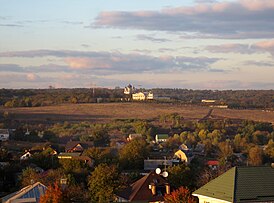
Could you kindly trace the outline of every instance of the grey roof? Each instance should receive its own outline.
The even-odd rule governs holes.
[[[13,200],[26,199],[32,199],[32,202],[39,202],[41,196],[44,195],[47,188],[46,186],[39,182],[34,183],[36,184],[30,185],[29,185],[25,187],[18,191],[8,195],[2,198],[2,202],[5,203],[9,203],[15,201]]]

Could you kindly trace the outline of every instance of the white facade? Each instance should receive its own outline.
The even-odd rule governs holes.
[[[27,160],[28,159],[33,155],[29,152],[27,152],[21,156],[20,159],[21,160]]]
[[[154,99],[153,93],[149,92],[140,92],[132,94],[132,99],[137,101],[152,100]]]
[[[194,196],[198,197],[199,201],[199,203],[231,203],[231,202],[223,200],[210,197],[196,194],[191,194]]]
[[[5,141],[9,140],[9,133],[8,129],[0,129],[0,141]]]
[[[146,96],[145,93],[141,92],[136,93],[132,94],[132,98],[133,100],[142,101],[146,100]]]

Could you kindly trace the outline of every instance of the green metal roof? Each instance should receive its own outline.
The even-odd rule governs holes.
[[[235,202],[266,201],[274,201],[274,168],[268,167],[235,167],[198,189],[193,194],[206,196],[231,202]]]
[[[225,173],[216,178],[200,188],[201,189],[196,190],[193,194],[196,194],[211,197],[218,199],[221,199],[227,201],[232,202],[232,201],[234,197],[234,190],[233,192],[234,186],[234,179],[236,168],[236,166]]]
[[[168,134],[157,134],[158,139],[167,139],[169,137]]]

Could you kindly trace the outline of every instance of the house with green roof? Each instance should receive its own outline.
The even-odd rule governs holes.
[[[156,143],[166,142],[169,137],[168,134],[156,134],[155,139]]]
[[[209,182],[191,194],[199,198],[199,203],[223,203],[230,202],[236,203],[259,202],[274,202],[274,168],[270,167],[262,166],[256,167],[234,167],[229,170],[223,174]]]

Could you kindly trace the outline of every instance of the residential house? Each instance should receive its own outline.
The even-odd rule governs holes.
[[[67,153],[80,152],[82,153],[84,150],[89,148],[94,147],[94,142],[84,142],[74,141],[70,141],[66,143],[65,150]]]
[[[160,167],[160,168],[164,166],[172,166],[172,160],[160,159],[147,159],[145,160],[144,161],[144,170],[155,170],[155,169]]]
[[[127,137],[127,141],[132,141],[134,139],[138,138],[142,138],[142,134],[129,134],[128,139]]]
[[[180,149],[176,151],[173,158],[175,163],[176,161],[174,160],[177,160],[177,162],[186,162],[184,163],[189,164],[192,160],[194,157],[194,156],[191,150],[184,150]]]
[[[75,152],[71,153],[59,153],[58,158],[59,159],[71,159],[83,161],[85,163],[90,167],[93,167],[94,162],[91,158],[87,156],[83,156],[80,152]]]
[[[49,146],[47,147],[42,148],[44,149],[34,149],[26,150],[24,154],[20,157],[20,160],[27,160],[33,156],[33,155],[37,153],[37,154],[40,153],[44,153],[48,155],[57,155],[57,152],[53,147]]]
[[[199,198],[199,203],[236,203],[259,202],[274,202],[274,168],[270,167],[262,166],[256,167],[234,167],[229,170],[223,174],[209,182],[197,190],[191,194]]]
[[[5,141],[9,140],[9,135],[10,137],[9,130],[7,129],[0,129],[0,141]]]
[[[169,137],[168,134],[156,134],[155,139],[156,143],[166,142]]]
[[[8,195],[4,197],[2,197],[2,202],[5,203],[39,203],[40,197],[44,195],[47,188],[46,186],[39,182],[37,182],[35,183],[27,186],[18,191]]]
[[[41,153],[43,151],[41,150],[27,150],[29,151],[25,151],[25,152],[20,158],[20,160],[27,160],[33,156],[33,155],[37,153]]]
[[[206,165],[213,170],[216,170],[219,166],[220,164],[218,160],[210,160],[206,162]]]
[[[119,202],[136,202],[140,203],[145,202],[155,203],[158,202],[163,202],[164,200],[164,195],[166,194],[170,194],[170,186],[168,182],[162,176],[157,174],[153,171],[143,177],[132,184],[128,187],[121,191],[117,193],[116,194],[118,203]]]

